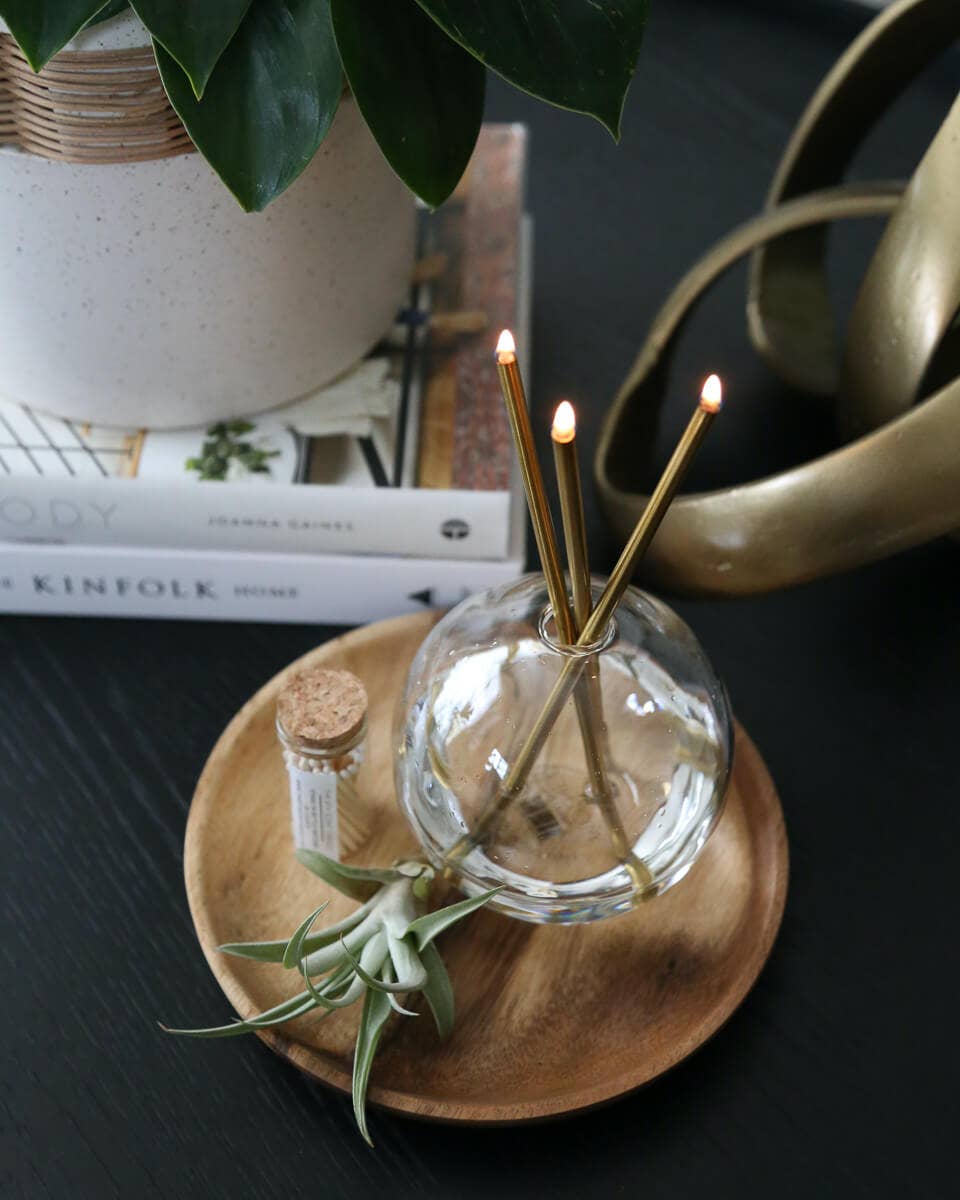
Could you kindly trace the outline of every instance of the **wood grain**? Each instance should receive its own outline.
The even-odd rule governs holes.
[[[667,895],[625,916],[578,928],[526,925],[492,913],[480,913],[442,944],[458,1002],[457,1028],[448,1042],[439,1045],[430,1019],[395,1019],[374,1070],[370,1101],[396,1111],[444,1121],[507,1123],[584,1109],[636,1089],[680,1061],[721,1026],[750,989],[773,944],[785,903],[788,847],[775,788],[752,742],[739,729],[734,773],[725,814],[691,875]],[[437,615],[424,614],[381,623],[347,635],[312,652],[268,683],[238,713],[215,747],[198,784],[186,830],[185,873],[191,910],[204,953],[232,1005],[245,1018],[286,998],[293,992],[293,976],[274,967],[219,955],[217,944],[288,936],[307,912],[329,897],[325,920],[336,921],[354,906],[298,865],[292,855],[285,778],[273,724],[276,697],[292,671],[319,665],[346,667],[363,679],[370,697],[371,755],[357,781],[367,838],[351,855],[357,862],[387,864],[416,845],[393,799],[392,709],[411,658]],[[358,1011],[353,1009],[319,1020],[313,1014],[262,1040],[316,1079],[348,1091]]]
[[[359,1142],[346,1096],[313,1082],[252,1038],[210,1044],[167,1037],[154,1024],[207,1024],[230,1010],[199,949],[183,891],[182,853],[188,805],[210,748],[243,701],[285,664],[338,632],[313,626],[6,617],[0,620],[0,805],[4,988],[0,1000],[0,1196],[30,1200],[268,1200],[320,1196],[325,1200],[532,1200],[902,1200],[956,1195],[956,1002],[949,981],[960,814],[954,782],[960,665],[956,546],[943,542],[836,579],[749,601],[676,604],[714,661],[775,777],[791,835],[790,897],[776,947],[755,988],[718,1037],[679,1068],[630,1098],[567,1122],[497,1128],[442,1126],[371,1113],[376,1152]],[[531,125],[530,207],[537,223],[531,403],[547,454],[551,412],[562,395],[576,401],[587,463],[597,423],[655,310],[687,264],[761,203],[790,129],[818,81],[863,22],[866,8],[808,0],[675,0],[657,5],[617,148],[596,124],[538,103],[489,74],[488,117]],[[737,395],[691,486],[717,487],[824,452],[833,443],[828,417],[785,390],[771,406],[769,377],[754,364],[743,331],[743,280],[736,276],[695,320],[679,349],[660,462],[707,366],[729,374]],[[857,166],[860,177],[905,177],[957,94],[956,59],[947,54],[941,68],[907,94]],[[617,552],[587,488],[587,519],[595,570],[608,570]],[[852,299],[866,258],[837,244],[837,283]]]

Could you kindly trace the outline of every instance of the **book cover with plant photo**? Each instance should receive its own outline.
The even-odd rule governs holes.
[[[504,559],[510,552],[512,485],[508,430],[490,360],[492,342],[501,326],[517,324],[529,285],[528,237],[522,212],[527,131],[516,125],[485,125],[468,172],[451,200],[436,212],[421,211],[420,251],[407,303],[391,328],[365,359],[320,390],[286,406],[190,429],[156,431],[95,428],[51,417],[0,397],[0,541],[58,545],[304,553],[423,555],[437,558]]]

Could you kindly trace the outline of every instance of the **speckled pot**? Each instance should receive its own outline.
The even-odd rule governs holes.
[[[111,426],[169,428],[276,407],[317,388],[362,356],[389,326],[405,294],[414,254],[414,200],[386,164],[351,99],[345,99],[321,150],[299,180],[263,214],[245,214],[199,154],[123,165],[76,165],[50,161],[11,147],[0,147],[0,311],[3,351],[0,355],[0,395],[58,415]],[[81,34],[72,49],[105,49],[147,44],[147,33],[134,16],[123,16]]]

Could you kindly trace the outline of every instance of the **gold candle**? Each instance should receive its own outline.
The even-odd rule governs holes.
[[[576,645],[584,649],[595,643],[606,629],[646,549],[650,544],[687,472],[695,454],[722,406],[722,385],[717,375],[710,375],[703,388],[699,404],[621,555],[593,612],[580,633]],[[568,658],[543,708],[495,798],[474,829],[452,848],[448,857],[462,855],[469,844],[475,844],[485,839],[501,814],[521,790],[559,714],[581,676],[586,658]]]
[[[722,406],[722,385],[718,375],[711,375],[704,384],[698,406],[608,579],[607,584],[589,621],[581,632],[578,644],[587,646],[601,635],[616,609],[647,548],[655,535],[698,449]]]
[[[501,388],[519,461],[523,483],[540,560],[559,638],[564,644],[571,644],[575,637],[554,529],[538,460],[513,338],[509,330],[503,330],[497,343],[496,354]]]
[[[574,635],[578,635],[592,612],[592,595],[582,491],[576,442],[576,416],[572,405],[566,399],[557,407],[551,429],[555,469],[559,491],[568,570],[572,585]],[[607,751],[599,663],[597,655],[590,655],[585,673],[577,687],[575,697],[592,785],[594,799],[610,832],[612,845],[619,860],[623,860],[637,887],[643,887],[650,879],[648,870],[632,852],[607,773]]]
[[[569,401],[563,400],[556,410],[551,430],[554,460],[560,500],[568,569],[571,578],[574,616],[577,636],[587,622],[592,609],[592,600],[582,492],[576,442],[576,414]]]

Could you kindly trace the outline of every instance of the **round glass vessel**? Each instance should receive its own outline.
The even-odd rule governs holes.
[[[677,883],[689,871],[720,816],[732,757],[732,721],[724,688],[690,629],[667,605],[630,587],[598,644],[584,651],[557,643],[543,577],[538,575],[466,599],[441,620],[423,643],[412,665],[397,713],[396,785],[400,803],[432,865],[451,870],[467,894],[503,885],[492,906],[514,917],[535,922],[584,922],[623,912]],[[593,580],[594,596],[599,597],[604,581]]]

